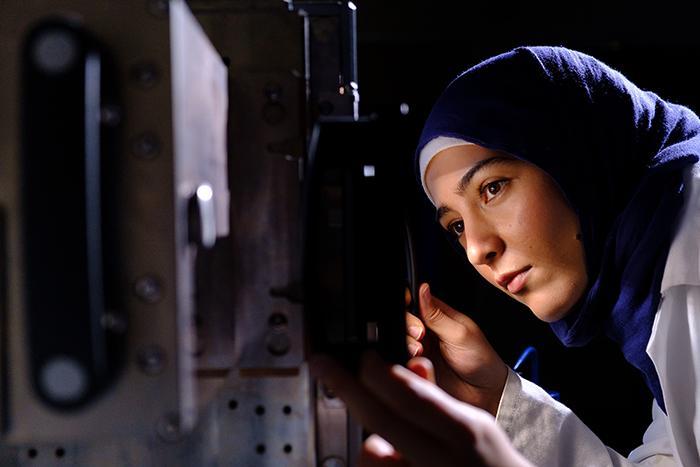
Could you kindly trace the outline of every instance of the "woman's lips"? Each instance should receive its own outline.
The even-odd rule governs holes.
[[[509,273],[498,277],[497,281],[500,285],[508,290],[512,294],[517,294],[525,286],[527,275],[532,266],[527,266],[520,270]]]

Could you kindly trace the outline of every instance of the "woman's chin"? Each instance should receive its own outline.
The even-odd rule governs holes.
[[[586,281],[584,276],[578,280],[563,280],[559,282],[554,281],[550,283],[545,287],[534,290],[525,290],[523,294],[518,299],[529,308],[536,317],[542,321],[549,323],[558,321],[566,317],[571,310],[575,308],[578,301],[583,295],[585,291]]]
[[[557,301],[553,300],[549,297],[542,297],[542,299],[536,299],[539,297],[533,297],[532,300],[522,301],[539,320],[549,323],[558,321],[564,318],[572,308],[576,301],[566,300]]]

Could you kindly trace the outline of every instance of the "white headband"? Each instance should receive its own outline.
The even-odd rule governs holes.
[[[438,136],[430,141],[424,146],[419,155],[419,166],[421,181],[424,191],[432,203],[435,204],[428,190],[425,179],[427,168],[432,159],[439,153],[444,150],[452,147],[466,145],[470,145],[474,144],[458,138],[442,136]]]

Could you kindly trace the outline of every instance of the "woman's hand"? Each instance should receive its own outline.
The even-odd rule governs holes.
[[[494,418],[484,411],[455,399],[429,381],[433,368],[429,360],[421,357],[412,359],[408,366],[410,370],[397,365],[389,366],[372,353],[364,356],[360,371],[359,380],[328,358],[319,356],[311,363],[312,374],[323,381],[337,396],[344,400],[350,412],[368,430],[377,433],[366,440],[360,462],[361,467],[413,467],[486,466],[531,466],[514,448],[503,431],[496,424]]]
[[[421,319],[407,312],[407,345],[412,356],[426,355],[435,365],[437,384],[455,398],[485,410],[495,417],[509,370],[474,321],[433,296],[428,285],[423,283],[419,291],[419,304]]]

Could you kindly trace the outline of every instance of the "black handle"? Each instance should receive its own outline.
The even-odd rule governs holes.
[[[115,119],[102,119],[106,109],[115,109],[108,83],[112,75],[104,49],[79,26],[60,20],[47,20],[29,31],[23,46],[22,107],[22,192],[25,287],[33,384],[40,397],[53,407],[66,409],[77,407],[92,399],[114,379],[119,366],[122,326],[115,330],[113,324],[122,320],[114,288],[117,261],[118,247],[111,236],[117,222],[114,195],[114,158],[107,153],[117,139]]]

